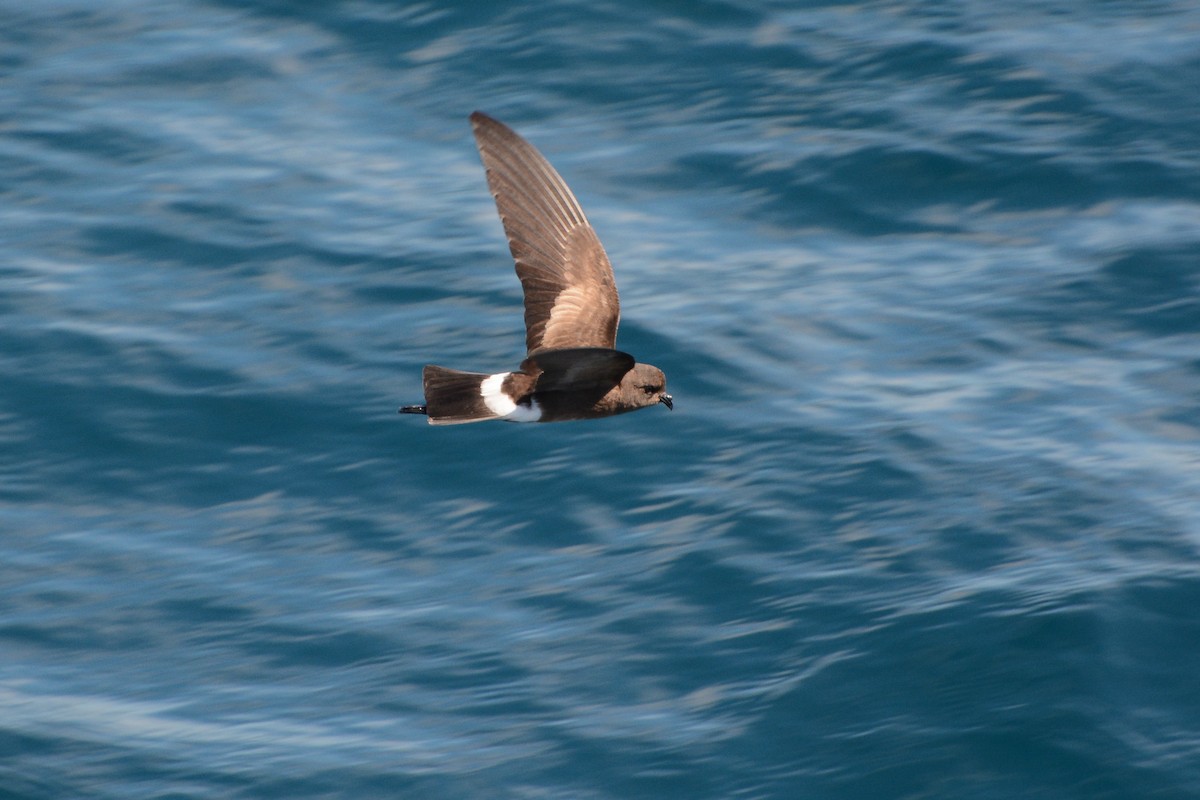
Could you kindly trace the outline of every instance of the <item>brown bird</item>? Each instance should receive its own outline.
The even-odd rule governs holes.
[[[619,300],[611,265],[598,238],[568,186],[544,157],[529,143],[504,124],[476,110],[469,118],[524,292],[527,356],[516,371],[491,374],[465,372],[427,364],[423,372],[425,404],[400,407],[400,413],[427,414],[429,424],[442,425],[501,419],[517,422],[548,422],[605,417],[660,404],[674,409],[663,372],[653,365],[637,363],[632,355],[614,349],[619,317]]]

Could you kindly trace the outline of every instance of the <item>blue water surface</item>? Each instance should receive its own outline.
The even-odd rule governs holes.
[[[832,3],[758,1],[467,3],[0,1],[0,798],[689,798],[1196,798],[1200,792],[1200,6],[1184,0]],[[424,363],[490,372],[514,368],[523,356],[520,291],[465,117],[478,107],[509,123],[540,147],[574,188],[614,262],[624,310],[618,345],[665,370],[677,407],[563,425],[431,427],[395,409],[420,399]]]

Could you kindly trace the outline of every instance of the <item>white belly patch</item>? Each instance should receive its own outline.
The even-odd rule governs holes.
[[[520,405],[514,402],[502,389],[504,381],[511,373],[505,372],[492,375],[482,381],[480,385],[480,393],[488,409],[505,420],[517,422],[536,422],[540,420],[542,411],[536,400],[531,401],[529,406]]]

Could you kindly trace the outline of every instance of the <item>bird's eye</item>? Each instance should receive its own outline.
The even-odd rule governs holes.
[[[657,391],[656,387],[654,387],[649,385],[645,385],[640,387],[647,395],[651,395]]]

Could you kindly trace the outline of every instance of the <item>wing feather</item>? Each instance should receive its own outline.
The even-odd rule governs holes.
[[[527,352],[532,353],[539,350],[589,347],[614,348],[619,319],[619,301],[611,265],[599,240],[567,184],[536,149],[507,126],[478,111],[471,115],[472,128],[524,292]]]

